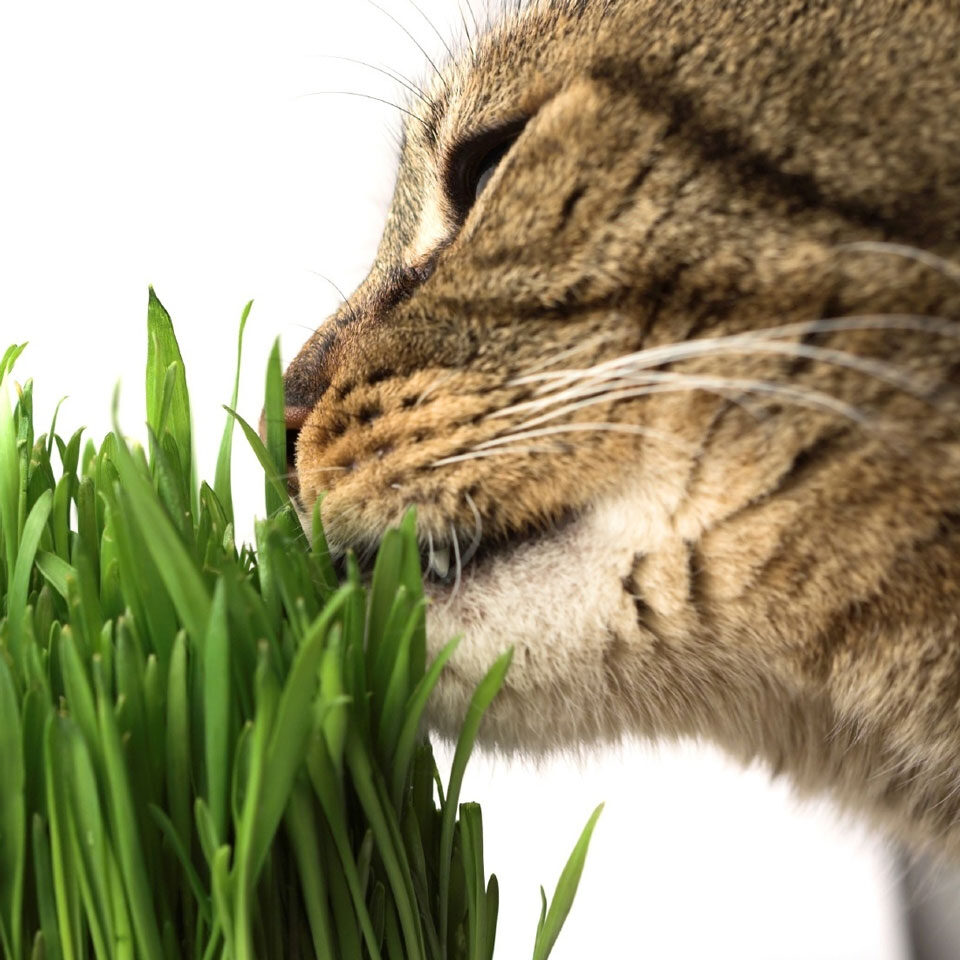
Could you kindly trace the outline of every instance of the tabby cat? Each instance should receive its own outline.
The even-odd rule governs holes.
[[[806,791],[826,791],[916,845],[960,855],[960,204],[960,3],[944,0],[545,0],[507,14],[410,97],[394,198],[375,263],[364,283],[307,342],[286,373],[288,441],[304,517],[324,490],[322,514],[332,547],[368,559],[384,529],[416,504],[431,599],[427,631],[437,647],[459,631],[465,636],[432,702],[432,725],[455,730],[474,686],[498,654],[513,644],[514,662],[485,726],[488,742],[510,750],[547,751],[630,736],[708,738],[743,760],[761,759]]]

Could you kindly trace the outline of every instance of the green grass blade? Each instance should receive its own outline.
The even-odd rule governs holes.
[[[113,942],[115,938],[108,878],[107,850],[108,842],[104,825],[97,782],[90,754],[77,728],[68,723],[61,728],[64,734],[64,751],[73,760],[70,772],[70,817],[73,828],[75,862],[78,868],[77,873],[86,910],[86,919],[91,931],[91,935],[98,947],[98,957],[106,954],[105,944]]]
[[[268,361],[266,379],[265,404],[264,411],[266,430],[266,449],[276,475],[283,476],[286,472],[286,436],[284,391],[278,339],[274,342]],[[265,482],[265,499],[268,516],[277,512],[289,501],[286,491],[279,493],[269,478]]]
[[[224,405],[225,410],[239,423],[246,439],[265,472],[267,484],[273,489],[275,497],[270,498],[270,502],[279,502],[286,504],[289,500],[289,495],[281,473],[277,469],[268,451],[256,431],[234,410]]]
[[[250,856],[251,882],[258,876],[271,841],[279,825],[299,768],[303,762],[309,736],[314,725],[314,719],[310,706],[315,697],[319,682],[319,670],[328,632],[355,589],[348,584],[326,606],[302,643],[282,691],[267,749],[262,791],[246,799],[251,812],[244,811],[245,816],[255,816],[249,847],[238,842],[238,860],[242,849]]]
[[[554,895],[545,916],[541,915],[541,922],[539,926],[534,949],[533,960],[545,960],[549,956],[572,905],[583,869],[592,833],[603,808],[601,803],[591,815],[560,875]]]
[[[446,950],[448,929],[451,865],[453,849],[454,828],[462,778],[484,714],[501,687],[513,656],[513,649],[511,648],[498,658],[478,686],[471,699],[455,750],[442,817],[439,872],[440,908],[440,936],[442,947]]]
[[[68,817],[69,797],[66,781],[67,762],[62,746],[62,727],[64,719],[52,713],[48,720],[44,736],[44,758],[53,888],[59,938],[64,960],[77,960],[85,955],[81,932],[80,900],[70,842]]]
[[[163,417],[164,384],[168,368],[173,364],[179,365],[174,375],[174,386],[170,396],[166,427],[175,438],[180,454],[180,461],[189,476],[192,460],[192,444],[189,400],[183,361],[170,317],[151,286],[149,290],[147,320],[148,345],[146,377],[147,422],[158,436],[162,436],[161,421]]]
[[[64,600],[69,599],[68,586],[68,578],[77,578],[76,570],[70,564],[54,553],[38,551],[36,558],[36,566],[44,577]]]
[[[342,867],[342,874],[337,870],[331,878],[331,889],[334,900],[334,913],[341,945],[352,943],[352,939],[341,929],[340,916],[350,917],[351,912],[347,904],[352,904],[352,912],[360,929],[372,960],[381,960],[378,942],[367,911],[355,860],[351,849],[347,826],[347,814],[336,774],[323,737],[314,737],[308,757],[308,768],[312,785],[322,805],[331,837]],[[341,877],[349,893],[349,900],[342,896]]]
[[[499,885],[496,875],[491,874],[487,885],[486,902],[486,918],[487,926],[484,938],[486,953],[481,955],[480,960],[493,960],[499,909]]]
[[[328,903],[329,895],[324,874],[327,865],[322,863],[319,836],[317,829],[312,794],[306,783],[301,780],[294,786],[285,816],[285,825],[296,860],[304,902],[312,935],[314,950],[318,958],[335,958],[334,933]]]
[[[61,960],[63,955],[61,950],[56,901],[54,891],[54,882],[52,873],[50,845],[45,822],[39,814],[34,814],[32,825],[32,841],[34,876],[36,881],[37,899],[40,929],[43,939],[45,960]]]
[[[461,639],[458,635],[448,642],[437,656],[412,693],[405,708],[403,724],[398,737],[394,756],[391,789],[391,796],[396,809],[400,809],[404,789],[412,763],[423,712],[444,667],[453,654]]]
[[[25,759],[23,753],[23,732],[21,726],[17,693],[13,678],[4,660],[0,656],[0,783],[2,787],[0,791],[0,918],[7,933],[13,957],[19,957],[22,952],[22,917],[24,874],[26,859],[26,813],[24,795],[26,782]]]
[[[13,574],[19,545],[19,524],[20,484],[16,429],[8,391],[7,381],[4,376],[0,381],[0,535],[3,539],[6,575],[5,590],[9,588],[9,581]]]
[[[160,807],[151,804],[149,808],[151,814],[170,845],[186,877],[195,900],[201,913],[208,922],[212,917],[209,897],[204,888],[201,880],[190,858],[189,852],[172,821]]]
[[[32,508],[24,526],[7,598],[10,651],[15,663],[22,668],[22,651],[24,620],[27,602],[27,594],[34,560],[41,538],[52,508],[53,492],[48,490],[41,495]]]
[[[400,836],[399,825],[395,823],[395,814],[389,804],[382,802],[375,783],[375,770],[355,728],[347,732],[346,755],[354,786],[374,835],[379,853],[385,867],[399,915],[408,959],[415,960],[425,957],[425,945],[418,918],[410,868]]]
[[[145,960],[164,960],[161,937],[153,902],[150,882],[142,847],[142,838],[138,827],[136,812],[113,707],[108,697],[105,681],[95,662],[94,667],[97,691],[97,708],[98,726],[103,749],[108,803],[114,825],[119,867],[123,879],[139,953]]]
[[[116,446],[116,467],[132,508],[132,518],[142,532],[146,545],[156,564],[160,575],[187,631],[197,640],[204,636],[210,615],[211,601],[200,573],[149,482],[137,467],[124,441],[118,439]]]
[[[233,416],[228,416],[226,421],[216,464],[214,486],[214,490],[230,523],[234,521],[231,473],[232,448],[234,421]],[[249,301],[244,308],[241,316],[237,340],[237,355],[233,391],[231,397],[230,408],[235,409],[238,401],[243,342],[244,330],[254,301]]]
[[[222,581],[216,586],[203,650],[204,716],[204,738],[207,780],[207,802],[220,845],[226,838],[228,789],[230,781],[231,683],[230,642],[227,615],[225,587]]]

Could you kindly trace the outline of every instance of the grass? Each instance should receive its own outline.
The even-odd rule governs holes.
[[[369,585],[351,558],[339,583],[315,508],[311,541],[304,536],[280,476],[285,469],[282,378],[278,348],[271,353],[266,379],[267,443],[235,412],[235,385],[212,486],[195,481],[190,406],[183,364],[170,318],[151,289],[148,307],[147,448],[129,444],[117,425],[98,447],[78,430],[64,440],[55,429],[35,437],[32,382],[13,388],[11,371],[23,347],[11,347],[0,360],[0,947],[4,960],[127,960],[331,958],[351,960],[489,960],[493,953],[498,909],[498,880],[485,874],[481,807],[460,800],[463,773],[486,709],[500,690],[512,653],[505,650],[475,691],[459,738],[449,781],[442,784],[421,720],[426,701],[458,640],[451,640],[431,664],[426,659],[425,611],[414,513],[384,536]],[[237,422],[264,468],[267,519],[256,524],[255,548],[235,543],[229,460]],[[576,844],[548,908],[546,896],[534,939],[533,960],[546,960],[572,903],[599,807]],[[238,359],[249,304],[239,325]]]

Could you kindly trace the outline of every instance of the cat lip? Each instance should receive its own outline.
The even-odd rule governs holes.
[[[580,516],[580,511],[568,510],[559,517],[547,522],[531,524],[519,530],[490,537],[481,537],[478,543],[467,543],[465,551],[461,546],[460,571],[457,570],[457,551],[451,543],[434,544],[432,554],[429,547],[421,547],[421,566],[425,586],[440,594],[447,594],[456,588],[458,579],[462,581],[482,573],[495,563],[503,560],[517,552],[559,535],[574,523]]]
[[[556,519],[530,525],[519,530],[490,537],[481,537],[480,542],[460,541],[455,549],[452,541],[420,543],[420,563],[424,587],[433,595],[442,597],[456,590],[458,579],[461,583],[485,572],[492,564],[505,559],[518,551],[532,547],[541,542],[552,539],[570,527],[581,515],[581,511],[569,510]],[[364,550],[357,558],[362,582],[369,584],[372,577],[377,550]],[[334,558],[334,566],[341,581],[347,577],[347,549]]]

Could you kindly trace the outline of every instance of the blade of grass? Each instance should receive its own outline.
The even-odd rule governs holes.
[[[25,759],[23,753],[23,732],[21,726],[17,693],[13,678],[4,659],[0,656],[0,782],[3,786],[0,790],[0,918],[7,933],[12,957],[19,957],[22,952],[22,916],[24,875],[26,860],[26,814],[24,792],[26,782]]]
[[[126,893],[139,953],[145,960],[164,960],[161,937],[154,908],[133,798],[113,708],[108,698],[106,682],[96,660],[94,670],[97,692],[97,712],[99,732],[103,748],[106,779],[106,790],[117,842],[118,861]]]
[[[333,926],[328,906],[328,892],[324,872],[326,867],[321,858],[319,835],[317,831],[312,793],[304,781],[300,780],[295,784],[285,815],[286,827],[296,859],[304,903],[311,931],[315,953],[320,958],[335,957]]]
[[[416,899],[410,878],[411,871],[400,836],[399,824],[389,822],[397,816],[389,805],[382,803],[375,784],[375,772],[370,759],[356,729],[348,729],[346,745],[346,756],[355,789],[374,834],[380,856],[385,867],[399,915],[409,960],[418,960],[426,955],[422,931],[417,918]]]
[[[405,707],[403,724],[398,737],[394,756],[391,789],[391,796],[396,809],[401,809],[403,791],[407,781],[413,758],[423,712],[443,669],[461,640],[461,636],[456,636],[447,643],[437,656],[412,693]]]
[[[231,474],[232,444],[233,439],[234,417],[227,416],[216,464],[214,486],[214,490],[230,523],[234,521]],[[253,303],[252,299],[245,306],[241,316],[237,338],[237,355],[233,390],[231,396],[230,408],[235,409],[238,401],[243,342],[244,331]]]
[[[45,960],[61,960],[62,955],[52,872],[50,845],[44,820],[39,814],[34,814],[32,825],[32,841],[34,876],[36,881],[38,910],[41,933],[43,937]]]
[[[207,804],[211,814],[219,843],[226,839],[228,787],[230,782],[230,727],[231,705],[230,644],[224,583],[220,581],[215,589],[203,650],[204,722],[205,765],[207,777]]]
[[[455,750],[442,816],[439,871],[440,913],[440,941],[446,958],[447,945],[449,896],[454,827],[462,779],[484,714],[500,689],[513,656],[513,647],[498,658],[478,686],[471,699]]]
[[[22,650],[24,623],[27,601],[27,594],[35,556],[45,527],[52,508],[53,494],[48,488],[33,506],[24,526],[9,588],[7,602],[10,652],[15,664],[22,670]]]
[[[13,575],[19,544],[19,473],[16,430],[8,392],[7,379],[4,375],[0,380],[0,533],[3,537],[6,575],[5,592],[9,587],[9,580]]]
[[[278,499],[285,503],[289,500],[289,494],[280,472],[278,472],[270,455],[257,433],[236,411],[227,406],[223,407],[240,425],[245,437],[265,472],[268,485],[272,488]]]
[[[146,382],[147,421],[158,435],[162,435],[161,426],[164,386],[168,368],[175,363],[179,365],[174,377],[175,382],[170,399],[167,427],[175,439],[180,453],[180,461],[189,476],[192,462],[192,445],[189,401],[183,361],[170,316],[150,286],[148,297],[147,325],[148,343]]]
[[[151,486],[138,468],[117,427],[116,467],[132,507],[132,518],[142,531],[147,548],[152,555],[162,579],[188,632],[198,641],[204,636],[210,615],[211,601],[199,571]],[[116,393],[113,409],[116,415]]]
[[[278,338],[274,342],[268,361],[266,377],[265,404],[264,412],[266,431],[266,449],[276,474],[282,477],[286,472],[286,435],[284,390]],[[265,482],[265,501],[268,515],[272,515],[280,510],[288,501],[286,490],[281,493],[277,491],[269,478]]]
[[[551,904],[539,926],[533,954],[533,960],[547,960],[569,912],[581,877],[591,837],[597,821],[603,809],[602,803],[594,811],[589,819],[561,873]]]

